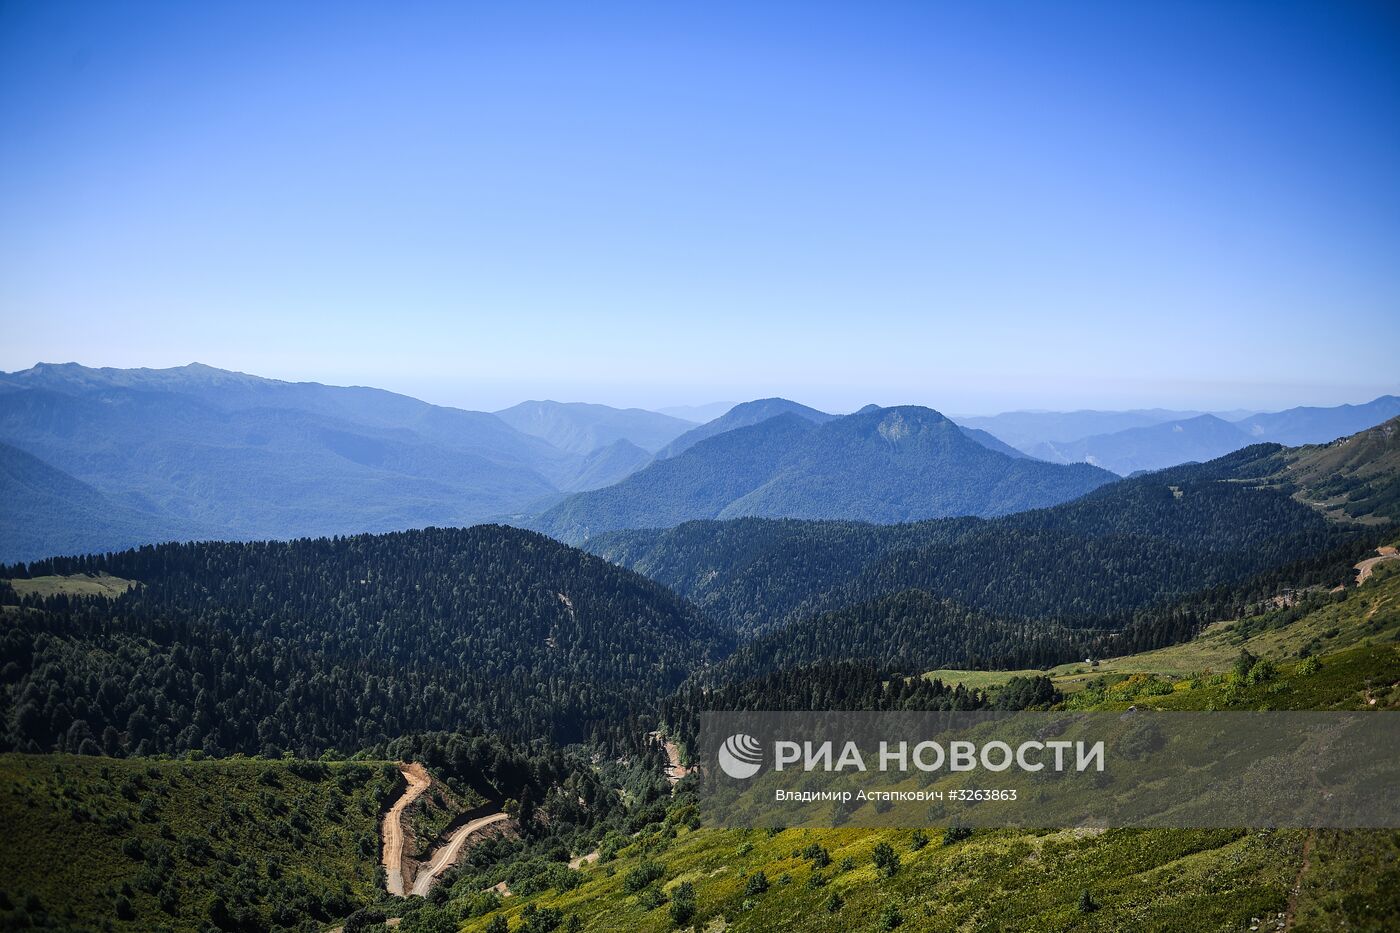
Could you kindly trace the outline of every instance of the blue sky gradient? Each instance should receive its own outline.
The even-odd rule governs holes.
[[[563,4],[0,2],[0,370],[44,361],[126,366],[200,362],[282,378],[378,385],[461,407],[496,408],[533,396],[650,407],[781,394],[835,410],[912,401],[963,414],[1024,407],[1270,407],[1362,401],[1400,386],[1400,6],[1378,3]]]

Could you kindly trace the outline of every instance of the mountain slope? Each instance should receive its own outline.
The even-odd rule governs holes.
[[[163,518],[115,503],[93,488],[11,445],[0,443],[0,530],[0,561],[32,560],[58,553],[69,554],[132,547],[140,544],[189,537],[197,534],[198,526]]]
[[[165,545],[98,557],[31,563],[30,575],[108,573],[141,584],[113,599],[37,604],[38,611],[2,606],[4,656],[18,664],[4,684],[3,708],[16,711],[4,727],[3,749],[38,752],[64,747],[72,721],[81,717],[92,736],[104,736],[128,755],[196,749],[277,756],[287,749],[312,758],[329,749],[356,749],[415,731],[484,729],[505,736],[578,740],[628,710],[644,708],[702,666],[728,654],[733,636],[658,584],[537,534],[496,525],[284,542]]]
[[[739,428],[755,425],[783,414],[795,414],[812,423],[823,423],[837,417],[782,398],[770,398],[746,402],[735,406],[722,416],[688,431],[657,452],[657,459],[664,459],[676,456],[703,440]]]
[[[692,519],[748,516],[835,518],[891,523],[944,515],[971,514],[992,515],[1053,504],[1080,495],[1112,479],[1108,473],[1086,465],[1062,466],[1009,456],[987,449],[941,415],[926,408],[872,409],[817,424],[791,412],[754,425],[718,434],[671,458],[659,460],[617,486],[571,497],[530,522],[530,526],[568,542],[579,542],[598,534],[622,528],[668,527]]]
[[[616,481],[645,461],[626,447],[582,457],[515,430],[493,415],[443,408],[375,389],[282,382],[195,365],[167,370],[118,370],[42,364],[24,372],[0,374],[0,441],[35,457],[96,491],[118,510],[132,510],[155,519],[149,541],[174,536],[210,538],[282,538],[472,523],[519,511],[548,496]],[[76,543],[99,550],[136,544],[77,501],[49,507],[50,520],[30,526],[31,545],[21,550],[0,547],[0,560],[67,552]],[[21,498],[0,502],[0,518],[13,525],[38,506]]]
[[[719,518],[748,516],[852,519],[886,524],[952,515],[996,515],[1055,504],[1085,493],[1112,478],[1091,466],[1061,467],[997,453],[965,435],[959,427],[933,410],[908,406],[868,411],[830,421],[808,434],[768,482],[722,509]]]
[[[1252,440],[1235,426],[1212,415],[1200,415],[1193,418],[1169,421],[1150,426],[1133,428],[1114,433],[1089,437],[1066,443],[1041,443],[1027,449],[1031,455],[1056,463],[1088,462],[1125,476],[1136,472],[1160,469],[1182,463],[1211,460],[1249,445]]]
[[[1323,444],[1379,424],[1400,414],[1400,397],[1388,395],[1379,397],[1365,404],[1330,407],[1299,407],[1275,413],[1262,413],[1236,422],[1237,427],[1256,440],[1269,441],[1288,445]]]
[[[586,491],[612,485],[643,468],[653,459],[651,454],[627,440],[620,439],[611,444],[593,451],[586,458],[576,477],[568,483],[565,491],[570,492]]]
[[[1014,458],[1032,458],[1026,453],[1005,443],[987,431],[969,427],[961,426],[962,433],[988,449],[1001,453]]]
[[[596,534],[620,528],[669,526],[698,517],[715,517],[731,503],[767,480],[793,448],[796,440],[814,429],[814,424],[796,414],[786,413],[757,424],[731,430],[702,441],[678,456],[654,461],[651,465],[612,486],[572,496],[527,524],[565,542],[581,542]]]
[[[1030,620],[1103,630],[1124,630],[1143,613],[1197,596],[1213,587],[1237,587],[1261,575],[1280,574],[1301,560],[1315,564],[1286,571],[1293,577],[1325,576],[1377,534],[1358,524],[1333,522],[1303,500],[1325,488],[1331,473],[1321,473],[1314,482],[1285,487],[1274,478],[1299,451],[1259,444],[1207,464],[1183,466],[1107,485],[1069,503],[989,520],[957,518],[888,526],[833,521],[759,520],[692,522],[671,529],[615,532],[588,542],[591,550],[660,581],[743,632],[762,632],[828,612],[918,590],[1000,618]],[[1378,443],[1356,448],[1353,475],[1396,477],[1389,450]],[[1178,621],[1189,630],[1194,611],[1181,613]]]
[[[1400,416],[1371,429],[1321,445],[1312,445],[1278,451],[1272,458],[1256,467],[1254,482],[1274,485],[1290,493],[1298,500],[1317,507],[1333,518],[1374,524],[1386,521],[1400,522]]]
[[[555,447],[575,454],[586,455],[624,439],[647,452],[654,452],[695,427],[695,423],[642,409],[618,409],[596,404],[543,401],[528,401],[494,413],[498,418],[522,433],[543,439]]]
[[[222,411],[289,410],[308,413],[364,427],[411,431],[427,442],[482,456],[504,465],[536,471],[551,479],[569,475],[576,459],[543,441],[517,432],[494,415],[433,405],[410,397],[374,388],[332,386],[315,383],[293,383],[218,369],[197,363],[169,369],[98,369],[71,364],[40,364],[21,372],[0,374],[0,405],[7,389],[42,389],[70,396],[101,399],[107,391],[120,390],[181,396]]]
[[[953,419],[966,427],[984,430],[1013,447],[1024,450],[1043,442],[1070,442],[1084,438],[1199,416],[1203,412],[1160,409],[1140,409],[1124,411],[1084,410],[1065,412],[1018,411],[989,416],[960,417]]]
[[[348,533],[480,521],[514,505],[534,500],[555,490],[537,473],[491,460],[467,449],[437,445],[409,431],[366,427],[295,409],[221,409],[185,395],[111,388],[97,396],[64,394],[45,390],[24,390],[0,394],[0,437],[90,485],[118,505],[155,515],[181,526],[197,528],[199,537],[251,538]],[[86,530],[50,522],[42,527],[56,537]]]

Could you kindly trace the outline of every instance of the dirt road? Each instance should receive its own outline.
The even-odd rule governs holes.
[[[430,786],[431,780],[423,766],[417,762],[398,765],[408,784],[404,792],[385,815],[382,827],[382,863],[386,870],[386,889],[392,895],[405,896],[402,864],[404,837],[401,819],[403,811]]]
[[[411,891],[411,895],[426,896],[434,880],[443,872],[455,863],[464,846],[471,836],[488,826],[507,819],[507,813],[497,812],[468,822],[450,834],[433,855],[428,865],[421,868],[416,877]]]
[[[1358,573],[1357,580],[1358,585],[1365,583],[1379,563],[1400,560],[1400,553],[1397,553],[1397,548],[1390,546],[1376,548],[1378,556],[1366,559],[1353,566]]]

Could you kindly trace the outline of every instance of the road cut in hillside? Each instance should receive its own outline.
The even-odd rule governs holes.
[[[402,814],[431,784],[431,779],[422,764],[414,762],[398,765],[407,782],[407,787],[386,813],[382,824],[382,863],[386,871],[386,889],[392,895],[405,896],[404,881],[402,869],[404,841]]]
[[[443,872],[454,865],[470,838],[490,826],[508,818],[505,812],[496,812],[470,821],[450,833],[433,854],[428,864],[419,869],[410,894],[418,896],[426,896],[434,880]]]

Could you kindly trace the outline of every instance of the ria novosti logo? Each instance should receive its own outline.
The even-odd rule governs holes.
[[[760,742],[752,736],[744,733],[738,733],[728,737],[720,747],[718,753],[718,759],[721,770],[731,778],[742,779],[753,777],[762,767],[762,750]]]

